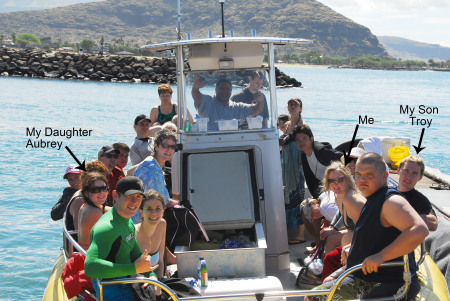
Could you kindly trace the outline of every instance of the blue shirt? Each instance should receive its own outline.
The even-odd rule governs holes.
[[[164,197],[166,205],[170,200],[169,193],[165,185],[163,172],[157,161],[153,157],[149,157],[139,165],[134,172],[134,175],[142,180],[144,184],[144,190],[147,191],[153,189],[160,193]],[[140,222],[141,215],[138,210],[132,218],[133,222],[136,223]]]
[[[231,119],[243,120],[247,117],[252,113],[253,104],[240,103],[229,100],[228,106],[223,105],[217,98],[202,94],[202,100],[199,106],[196,108],[200,117],[205,118],[209,118],[208,126],[208,130],[218,130],[218,123],[215,121],[222,120],[233,120]]]

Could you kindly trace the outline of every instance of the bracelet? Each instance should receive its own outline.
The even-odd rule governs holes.
[[[158,280],[158,276],[156,274],[156,272],[155,274],[152,270],[149,275],[149,277],[152,277],[153,276],[157,278]]]

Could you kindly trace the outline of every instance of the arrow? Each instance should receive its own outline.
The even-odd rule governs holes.
[[[424,148],[425,150],[425,147],[421,147],[422,140],[424,135],[425,128],[422,128],[421,137],[420,135],[419,143],[417,147],[413,145],[413,146],[415,149],[417,154],[419,154]]]
[[[359,124],[357,124],[355,129],[353,137],[350,145],[349,148],[348,154],[345,152],[343,152],[344,156],[345,166],[351,161],[350,155],[356,136],[359,126]]]
[[[82,162],[84,163],[80,163],[80,162],[72,152],[69,148],[70,147],[66,146],[65,147],[67,150],[78,164],[80,165],[75,168],[77,169],[85,171],[86,170],[85,167],[85,161]]]

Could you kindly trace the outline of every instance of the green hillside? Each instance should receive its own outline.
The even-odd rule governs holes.
[[[156,42],[176,39],[175,29],[177,25],[177,0],[106,0],[106,1],[78,4],[64,7],[35,11],[25,11],[0,14],[0,34],[9,35],[13,33],[31,33],[39,37],[48,37],[70,42],[79,42],[83,39],[99,40],[104,35],[106,43],[114,38],[122,38],[142,44],[149,41]],[[325,55],[346,57],[367,55],[386,56],[386,52],[369,29],[337,13],[326,6],[314,0],[247,1],[227,0],[225,4],[225,28],[227,32],[232,28],[237,36],[249,36],[253,27],[259,36],[274,36],[312,39],[315,44],[307,49],[316,49]],[[218,1],[204,0],[182,0],[181,5],[182,33],[191,32],[193,38],[206,38],[210,29],[215,35],[221,33],[220,8]]]

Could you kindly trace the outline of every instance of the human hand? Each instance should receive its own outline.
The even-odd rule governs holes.
[[[350,244],[342,247],[341,256],[341,263],[342,265],[346,265],[347,261],[348,253],[350,248]]]
[[[325,227],[327,228],[323,228],[320,232],[320,239],[323,240],[328,236],[336,232],[338,232],[333,228],[335,227]]]
[[[194,74],[194,78],[193,87],[198,89],[202,88],[206,86],[206,84],[203,79],[199,76],[197,75],[199,74]]]
[[[383,263],[382,257],[381,257],[380,253],[378,253],[368,257],[363,261],[362,266],[362,270],[365,275],[370,274],[368,273],[376,272],[378,271],[378,267]]]
[[[142,255],[134,262],[136,271],[136,273],[143,273],[155,270],[160,265],[151,266],[151,260],[150,262],[151,257],[148,254],[148,253],[147,249],[145,249]]]

